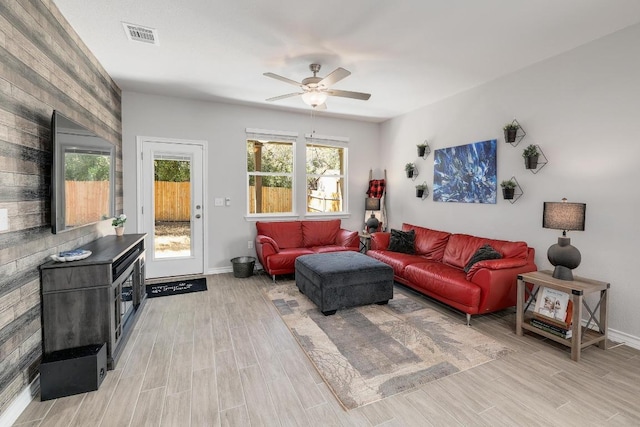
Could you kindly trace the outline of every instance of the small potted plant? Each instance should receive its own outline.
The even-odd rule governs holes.
[[[538,164],[539,152],[536,145],[532,144],[525,148],[522,154],[525,164],[526,169],[536,169]]]
[[[503,127],[505,139],[507,143],[511,143],[515,142],[518,129],[520,128],[519,124],[514,121],[505,125]]]
[[[426,192],[427,187],[426,183],[422,183],[424,184],[419,184],[415,186],[416,190],[416,197],[419,198],[423,198],[424,194],[425,190]]]
[[[405,169],[407,177],[408,178],[413,178],[415,174],[416,175],[417,175],[416,170],[416,165],[413,163],[408,163],[405,165]]]
[[[516,183],[513,179],[508,179],[510,180],[505,180],[501,182],[500,186],[502,187],[503,196],[505,200],[510,200],[514,198]]]
[[[124,233],[125,221],[126,223],[127,218],[125,214],[121,214],[117,217],[113,218],[112,222],[112,226],[116,229],[115,230],[117,236],[122,236]]]
[[[429,146],[428,145],[427,141],[426,139],[423,143],[419,144],[417,144],[417,152],[419,157],[423,157],[428,154],[427,150]]]

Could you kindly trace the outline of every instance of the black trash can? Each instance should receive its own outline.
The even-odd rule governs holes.
[[[246,256],[240,256],[242,257],[237,257],[230,260],[233,266],[234,277],[239,278],[246,278],[252,276],[256,260],[256,257]]]

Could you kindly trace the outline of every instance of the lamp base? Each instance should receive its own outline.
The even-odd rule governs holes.
[[[574,281],[573,277],[572,270],[578,267],[581,261],[581,255],[577,248],[576,248],[570,244],[570,239],[566,237],[558,237],[558,243],[551,246],[548,250],[547,255],[550,263],[555,266],[553,277],[561,280]]]
[[[572,272],[572,270],[564,266],[558,265],[554,267],[554,270],[552,276],[553,277],[557,279],[568,281],[572,281],[574,280]]]
[[[372,211],[371,216],[367,221],[366,224],[368,232],[372,233],[376,232],[380,224],[380,222],[376,217],[374,213]]]

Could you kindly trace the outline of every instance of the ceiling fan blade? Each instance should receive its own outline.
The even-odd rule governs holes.
[[[362,100],[368,100],[371,96],[371,94],[350,91],[338,90],[327,90],[326,93],[332,96],[336,96],[341,97],[357,99]]]
[[[300,87],[302,86],[302,84],[293,80],[270,72],[266,72],[268,73],[263,73],[264,76],[270,77],[284,82],[287,83]]]
[[[317,86],[323,86],[328,88],[339,81],[349,76],[352,73],[343,68],[339,67],[320,81]]]
[[[275,101],[291,97],[301,95],[304,93],[290,93],[288,94],[287,94],[266,99],[266,101]]]

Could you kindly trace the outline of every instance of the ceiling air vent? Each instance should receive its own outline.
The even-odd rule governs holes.
[[[151,44],[158,45],[158,37],[157,30],[152,28],[144,27],[139,25],[131,24],[123,22],[124,29],[127,36],[129,40]]]

